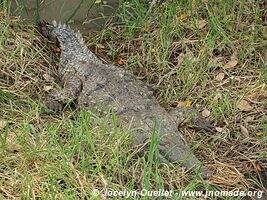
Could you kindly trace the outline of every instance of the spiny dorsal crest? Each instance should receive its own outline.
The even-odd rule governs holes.
[[[56,28],[60,30],[64,30],[68,31],[68,32],[73,34],[78,40],[82,47],[82,51],[85,53],[90,53],[84,42],[84,40],[82,36],[82,35],[79,30],[75,29],[76,30],[71,29],[69,25],[67,25],[64,23],[62,24],[59,20],[58,24],[54,19],[52,22],[52,23],[54,27],[55,28]]]

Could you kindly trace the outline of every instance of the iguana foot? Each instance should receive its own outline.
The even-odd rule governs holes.
[[[44,102],[47,107],[51,110],[57,113],[58,112],[62,111],[63,109],[63,103],[53,99],[51,97],[47,97],[45,100],[45,102]]]
[[[169,113],[172,117],[177,125],[177,126],[181,125],[184,122],[189,122],[192,126],[194,128],[200,130],[208,131],[209,132],[213,132],[214,127],[211,123],[201,116],[200,115],[194,108],[190,107],[177,107],[170,110]]]
[[[210,178],[214,173],[214,171],[209,168],[208,168],[204,166],[202,166],[200,170],[200,175],[205,179]]]

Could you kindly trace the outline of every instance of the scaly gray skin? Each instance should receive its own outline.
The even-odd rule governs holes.
[[[58,71],[59,77],[62,81],[63,89],[53,91],[46,102],[49,108],[59,111],[62,107],[62,102],[67,99],[76,100],[78,107],[85,108],[91,111],[106,111],[111,109],[125,126],[136,129],[136,135],[134,145],[143,145],[142,151],[147,151],[149,146],[144,144],[149,144],[153,128],[157,127],[157,131],[160,139],[158,147],[162,161],[178,161],[188,168],[201,167],[201,163],[190,150],[189,146],[184,138],[178,131],[176,122],[181,116],[174,118],[161,107],[146,86],[135,79],[132,74],[112,65],[103,64],[85,45],[80,32],[72,30],[64,24],[57,24],[54,20],[53,25],[41,21],[38,25],[39,31],[46,37],[54,41],[58,40],[62,50],[60,58],[60,63]],[[202,166],[200,171],[204,177],[210,176],[211,171]]]

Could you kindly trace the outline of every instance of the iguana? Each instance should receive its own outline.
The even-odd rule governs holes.
[[[52,90],[46,103],[48,107],[54,110],[58,110],[62,109],[62,103],[67,99],[75,100],[78,107],[87,109],[91,111],[95,111],[99,110],[106,111],[111,109],[125,126],[136,129],[136,133],[134,141],[134,145],[143,145],[143,153],[148,150],[149,145],[144,145],[149,143],[153,129],[156,127],[159,137],[159,141],[158,148],[161,160],[164,162],[169,162],[178,161],[188,168],[193,168],[197,167],[205,178],[211,174],[211,170],[201,165],[201,163],[191,151],[186,141],[182,135],[178,130],[176,121],[182,118],[185,113],[181,112],[171,112],[177,114],[174,117],[163,108],[158,103],[150,90],[141,82],[136,80],[132,74],[118,67],[112,65],[104,64],[87,48],[80,32],[72,29],[64,24],[53,22],[54,23],[38,22],[38,30],[42,35],[50,40],[59,42],[61,49],[60,62],[59,64],[58,75],[63,87],[61,90]]]

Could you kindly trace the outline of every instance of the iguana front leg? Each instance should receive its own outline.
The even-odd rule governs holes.
[[[172,117],[177,125],[177,126],[181,125],[182,122],[189,122],[192,126],[192,127],[197,129],[206,131],[210,132],[214,132],[213,131],[214,126],[208,121],[201,116],[194,108],[190,107],[177,107],[170,110],[169,113]]]
[[[63,89],[53,89],[47,97],[45,101],[46,106],[50,109],[56,112],[61,111],[63,108],[63,104],[68,102],[76,100],[80,93],[82,89],[82,81],[78,76],[74,75],[68,75],[64,77],[63,84]]]

